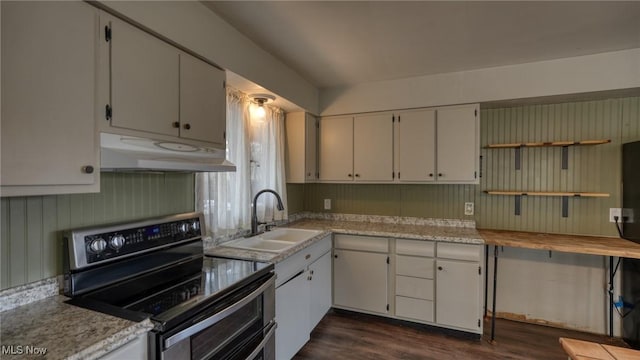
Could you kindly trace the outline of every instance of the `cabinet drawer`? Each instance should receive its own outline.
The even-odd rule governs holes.
[[[396,255],[396,274],[422,278],[433,279],[434,277],[434,259],[430,258],[408,256]]]
[[[387,253],[388,251],[388,239],[384,238],[363,236],[347,235],[338,234],[334,236],[334,247],[338,249],[365,251]]]
[[[480,261],[481,256],[482,245],[465,244],[451,243],[446,243],[442,242],[437,244],[437,257],[450,259],[470,261]]]
[[[402,276],[396,276],[396,295],[422,299],[427,300],[433,300],[434,288],[434,284],[433,280],[428,279],[424,279],[412,277]]]
[[[415,319],[430,322],[434,321],[433,301],[410,298],[399,296],[395,297],[396,316],[404,318]]]
[[[398,254],[420,256],[424,256],[431,257],[435,256],[435,242],[431,241],[405,240],[400,239],[396,241],[396,253]]]
[[[277,276],[276,281],[276,288],[288,280],[324,254],[331,250],[331,246],[330,235],[301,250],[280,262],[275,264],[275,272]]]

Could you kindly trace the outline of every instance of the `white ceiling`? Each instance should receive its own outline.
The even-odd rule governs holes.
[[[351,85],[360,83],[459,71],[598,53],[640,47],[640,2],[618,2],[614,1],[592,2],[575,1],[563,2],[511,2],[455,1],[451,2],[403,1],[206,1],[206,5],[247,36],[319,88]]]

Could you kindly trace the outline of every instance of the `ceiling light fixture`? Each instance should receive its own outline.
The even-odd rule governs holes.
[[[264,105],[275,101],[276,97],[270,94],[252,94],[250,96],[257,105],[254,109],[253,114],[257,122],[263,122],[266,117],[266,113]]]

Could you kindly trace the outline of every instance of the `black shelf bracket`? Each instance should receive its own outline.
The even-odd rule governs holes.
[[[561,198],[562,204],[562,216],[563,218],[567,218],[568,216],[568,196],[562,196],[562,200]]]
[[[562,147],[561,164],[561,169],[565,170],[568,169],[568,146],[564,146]]]
[[[517,195],[513,198],[515,198],[515,214],[516,216],[520,216],[521,214],[521,201],[522,195]]]
[[[522,147],[516,147],[515,149],[514,147],[515,157],[515,170],[521,170],[521,151]]]

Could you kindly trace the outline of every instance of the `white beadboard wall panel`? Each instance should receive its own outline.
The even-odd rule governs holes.
[[[84,226],[103,224],[190,211],[194,211],[194,179],[192,174],[155,174],[101,173],[101,193],[1,198],[0,261],[0,287],[4,289],[57,275],[62,273],[62,248],[61,231]]]

